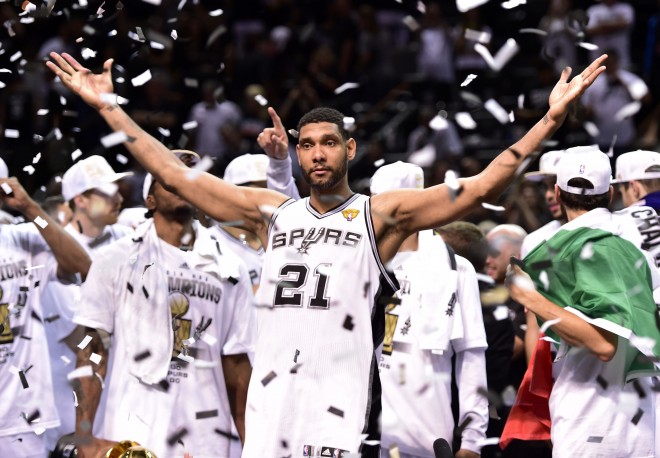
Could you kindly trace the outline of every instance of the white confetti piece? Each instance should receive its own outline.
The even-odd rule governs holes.
[[[81,43],[85,40],[84,39],[83,37],[79,37],[74,41],[77,43]]]
[[[0,81],[0,89],[6,87],[6,84],[5,83]]]
[[[466,130],[471,130],[476,128],[477,124],[469,112],[459,112],[455,114],[455,120],[458,125],[462,128]]]
[[[61,131],[58,127],[56,127],[53,129],[53,133],[55,137],[58,141],[62,139],[63,137],[63,135]]]
[[[105,148],[110,148],[128,141],[128,137],[124,131],[118,131],[107,135],[101,138],[100,140],[102,144]]]
[[[82,151],[79,149],[77,149],[71,153],[71,157],[73,161],[77,160],[81,155],[82,157]]]
[[[534,284],[532,280],[526,275],[514,275],[513,278],[513,284],[522,289],[530,290],[534,290],[536,289]]]
[[[27,175],[31,175],[35,172],[35,168],[31,165],[25,165],[22,170],[29,174]]]
[[[9,195],[12,194],[13,191],[9,184],[5,182],[3,182],[0,186],[5,193],[5,194]]]
[[[86,335],[83,339],[77,346],[80,350],[85,349],[87,345],[91,342],[92,338],[92,336],[88,335]]]
[[[547,272],[545,270],[541,272],[539,276],[539,280],[542,284],[545,290],[547,291],[549,288],[549,280]]]
[[[14,375],[18,375],[20,371],[17,366],[11,365],[8,370],[9,370],[10,373]]]
[[[649,92],[648,86],[644,82],[643,80],[636,80],[626,86],[631,96],[634,100],[639,100],[646,96]]]
[[[169,137],[171,133],[169,129],[164,128],[160,127],[157,128],[159,129],[157,129],[160,134],[164,136]]]
[[[469,74],[461,84],[460,86],[463,87],[467,86],[469,84],[475,79],[477,78],[477,75],[473,74]]]
[[[20,134],[20,132],[19,131],[15,129],[11,129],[7,128],[4,132],[6,138],[19,138]]]
[[[48,225],[48,224],[41,216],[37,216],[34,220],[34,223],[43,229],[44,227],[45,229]]]
[[[148,3],[154,5],[161,5],[161,0],[142,0],[143,2]]]
[[[420,25],[412,16],[408,15],[404,17],[402,21],[410,30],[414,32],[420,29]]]
[[[201,339],[203,341],[209,345],[214,345],[218,342],[217,338],[216,338],[206,332],[202,334]]]
[[[556,319],[549,320],[544,322],[538,330],[542,333],[546,333],[547,330],[552,326],[560,322],[562,320],[558,318]]]
[[[440,131],[444,130],[448,128],[448,122],[445,117],[444,117],[439,114],[438,114],[429,122],[429,126],[432,130],[436,131]]]
[[[192,363],[196,360],[193,357],[188,355],[183,355],[185,354],[181,353],[176,357],[178,358],[189,363]]]
[[[79,403],[78,402],[77,394],[76,394],[75,390],[71,393],[73,393],[74,407],[78,407]]]
[[[61,355],[60,358],[63,361],[64,365],[68,365],[71,361],[66,355]]]
[[[355,82],[347,82],[339,86],[334,90],[334,94],[340,94],[344,91],[360,87],[359,86],[359,84]]]
[[[94,372],[91,365],[85,365],[87,366],[78,367],[72,371],[66,376],[69,381],[79,378],[88,377],[92,377],[94,374]]]
[[[517,105],[519,109],[523,109],[524,107],[525,95],[523,94],[519,94],[517,100]]]
[[[258,94],[256,95],[255,95],[254,99],[260,106],[264,107],[268,105],[268,101],[263,95],[259,94]]]
[[[483,208],[493,211],[501,212],[506,210],[506,208],[502,206],[493,205],[488,203],[483,202],[482,204],[481,204]]]
[[[45,432],[46,430],[46,428],[42,427],[36,427],[38,428],[34,428],[33,431],[35,434],[35,435],[39,436]]]
[[[81,56],[86,60],[90,58],[96,57],[97,53],[97,52],[89,48],[83,47],[83,48],[81,51]]]
[[[502,124],[507,124],[509,121],[509,117],[506,111],[498,102],[491,98],[487,100],[484,104],[484,108],[494,117]]]
[[[32,161],[32,164],[36,164],[40,161],[41,157],[41,153],[39,151],[35,156]]]
[[[519,33],[525,33],[536,34],[541,36],[545,36],[547,35],[547,31],[541,29],[533,28],[523,28],[519,30]]]
[[[620,122],[636,114],[640,110],[642,106],[641,102],[637,101],[632,102],[627,104],[617,111],[614,115],[614,119]]]
[[[176,30],[172,30],[170,36],[171,36],[173,40],[177,40],[178,36],[178,34]]]
[[[183,130],[190,130],[195,129],[198,125],[197,121],[196,121],[192,120],[194,121],[189,121],[183,124],[182,127]]]
[[[116,156],[116,160],[120,163],[122,164],[126,164],[128,163],[128,159],[127,157],[123,155],[118,153]]]
[[[513,110],[511,111],[510,111],[508,115],[509,121],[509,122],[513,123],[515,120],[515,115]]]
[[[593,243],[589,242],[587,242],[582,248],[580,255],[580,259],[585,260],[590,259],[592,258],[594,253],[593,248]]]
[[[139,75],[131,79],[131,82],[134,87],[142,86],[152,78],[152,74],[148,68],[146,71]]]
[[[194,364],[195,368],[205,369],[209,369],[214,368],[218,366],[218,362],[216,361],[208,361],[199,359],[195,359]]]
[[[594,123],[590,121],[586,121],[585,123],[584,121],[583,128],[584,126],[586,132],[592,137],[596,137],[599,135],[599,131],[598,127]]]
[[[114,29],[109,32],[108,31],[108,36],[111,37],[116,36],[118,32],[116,29]]]
[[[458,180],[458,173],[452,170],[449,170],[445,173],[444,182],[451,190],[458,191],[460,188],[460,184]]]
[[[475,446],[479,448],[484,448],[482,447],[493,445],[498,445],[501,438],[497,437],[488,437],[486,438],[479,439],[475,442]]]
[[[197,88],[199,85],[199,83],[197,79],[195,78],[184,78],[184,85],[187,87],[193,88]]]
[[[13,54],[10,58],[10,62],[14,62],[22,57],[22,53],[21,51],[17,51],[17,52]]]
[[[456,5],[459,12],[463,13],[482,5],[488,3],[489,0],[456,0]]]
[[[98,354],[94,353],[92,353],[89,358],[89,360],[96,364],[98,364],[101,362],[102,358],[102,356]]]
[[[507,9],[512,9],[516,7],[527,3],[526,0],[508,0],[502,3],[501,4],[502,8]]]
[[[218,9],[209,12],[209,16],[215,17],[220,16],[223,14],[223,10],[222,9]]]
[[[512,406],[515,402],[516,397],[517,393],[516,389],[512,386],[510,385],[505,388],[501,394],[501,399],[503,404],[507,406]]]
[[[374,166],[376,167],[380,167],[385,163],[385,159],[383,158],[381,158],[374,162]]]
[[[190,169],[186,174],[186,178],[190,180],[194,180],[201,175],[201,173],[208,171],[213,165],[213,160],[208,156],[204,156],[201,160]]]
[[[598,45],[591,43],[585,42],[582,42],[578,43],[578,47],[579,46],[590,51],[595,51],[599,49]]]
[[[486,31],[482,31],[466,28],[464,35],[465,39],[475,41],[484,44],[488,44],[491,39],[491,34]]]
[[[190,338],[182,340],[183,345],[188,346],[190,346],[196,342],[195,338],[194,337],[190,337]]]
[[[507,306],[505,305],[498,305],[493,311],[493,317],[494,317],[496,321],[501,321],[507,319],[509,316],[509,310]]]
[[[607,153],[606,153],[609,158],[612,158],[614,154],[614,147],[616,143],[618,136],[618,134],[614,134],[609,148]]]
[[[481,55],[490,68],[494,71],[499,72],[511,59],[519,51],[519,47],[515,39],[509,38],[505,43],[498,51],[495,56],[492,56],[489,50],[482,43],[476,43],[474,46],[475,51]]]
[[[59,99],[60,103],[62,106],[66,106],[67,105],[67,101],[65,97],[64,96],[60,96]]]
[[[355,119],[356,118],[347,116],[343,118],[343,124],[345,129],[349,131],[351,131],[355,126]]]
[[[150,47],[153,49],[159,50],[163,50],[167,47],[163,44],[159,42],[151,40],[149,43]]]
[[[10,69],[6,68],[0,68],[0,73],[10,73],[11,75],[12,71]]]

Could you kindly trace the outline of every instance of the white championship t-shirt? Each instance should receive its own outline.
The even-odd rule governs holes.
[[[131,353],[136,338],[127,331],[135,327],[127,323],[135,319],[135,312],[129,305],[118,300],[118,292],[126,288],[126,280],[112,264],[126,262],[125,254],[133,241],[128,237],[112,245],[99,254],[88,275],[87,282],[95,282],[96,295],[83,295],[83,306],[76,312],[75,323],[102,329],[113,334],[109,354],[112,370],[106,381],[101,402],[104,408],[102,417],[97,413],[94,425],[95,436],[113,440],[131,439],[152,450],[159,458],[182,457],[185,451],[196,457],[227,457],[229,448],[228,434],[232,422],[220,356],[253,352],[253,316],[251,287],[246,269],[236,258],[224,253],[223,260],[240,264],[240,277],[236,284],[190,268],[193,264],[192,255],[159,240],[162,266],[167,275],[168,303],[159,305],[170,308],[176,328],[174,332],[174,347],[165,390],[162,386],[144,384],[130,374],[130,364],[137,355]],[[176,358],[197,329],[204,329],[202,336],[186,347],[195,361],[189,362]],[[149,333],[149,323],[145,322],[143,331]]]
[[[264,252],[263,248],[256,250],[246,243],[236,238],[217,225],[213,225],[209,229],[213,235],[217,239],[224,241],[226,247],[243,261],[248,269],[252,285],[259,285],[262,269]]]

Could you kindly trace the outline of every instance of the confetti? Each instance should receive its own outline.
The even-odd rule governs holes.
[[[47,227],[48,225],[48,224],[41,216],[37,216],[34,220],[34,223],[43,229]]]
[[[594,123],[590,121],[586,121],[583,125],[583,126],[588,134],[593,137],[597,137],[599,135],[599,131],[598,127]]]
[[[456,5],[459,12],[463,13],[482,5],[488,3],[489,0],[456,0]]]
[[[494,117],[502,124],[507,124],[509,121],[509,117],[506,111],[498,102],[491,98],[487,100],[484,104],[484,108]]]
[[[30,388],[29,387],[25,374],[22,370],[19,370],[18,374],[23,388],[24,389]]]
[[[40,152],[36,154],[32,161],[32,164],[36,164],[40,161],[41,157],[41,153]]]
[[[98,364],[101,362],[102,356],[98,354],[94,353],[92,353],[89,358],[89,360],[96,364]]]
[[[198,177],[204,172],[208,171],[213,165],[213,160],[208,156],[204,156],[201,160],[186,172],[186,178],[190,180],[194,180]]]
[[[448,122],[445,117],[440,114],[438,114],[429,122],[429,126],[432,130],[436,131],[440,131],[444,130],[448,128]]]
[[[347,82],[339,86],[334,90],[334,94],[340,94],[346,91],[347,90],[354,89],[359,87],[359,83],[353,82]]]
[[[189,355],[185,355],[184,353],[180,353],[177,357],[177,358],[187,362],[189,363],[193,363],[195,360],[196,359]]]
[[[547,35],[547,31],[541,29],[531,28],[523,28],[519,30],[519,33],[527,33],[536,34],[541,36],[545,36]]]
[[[541,272],[539,276],[539,280],[543,285],[544,289],[547,291],[549,288],[549,280],[547,272],[545,270]]]
[[[614,119],[620,122],[630,117],[635,115],[641,108],[643,104],[639,101],[635,100],[635,101],[625,105],[617,111],[614,115]]]
[[[15,129],[11,129],[7,128],[6,130],[5,128],[4,134],[6,138],[19,138],[20,134],[20,132],[19,131]]]
[[[328,412],[343,418],[344,416],[344,412],[336,407],[331,406],[328,408]]]
[[[351,331],[353,330],[354,326],[351,315],[346,315],[343,325],[343,328],[348,330]]]
[[[476,43],[474,46],[474,50],[481,55],[484,60],[493,71],[499,72],[513,57],[519,50],[519,46],[515,40],[511,38],[509,38],[493,57],[487,47],[480,43]]]
[[[616,143],[618,135],[616,134],[614,134],[609,148],[607,153],[606,153],[609,158],[611,158],[613,157],[614,147]]]
[[[475,79],[477,78],[477,75],[473,74],[469,74],[461,84],[460,86],[463,87],[467,86],[469,84]]]
[[[299,132],[297,130],[293,129],[289,129],[288,132],[292,137],[297,138],[299,137]]]
[[[596,45],[592,43],[584,42],[579,42],[578,45],[579,46],[590,51],[595,51],[599,49],[600,48]]]
[[[197,79],[195,78],[184,78],[184,85],[187,87],[193,88],[197,88],[199,85],[199,83]]]
[[[635,425],[637,425],[639,422],[644,412],[640,407],[637,411],[631,420],[631,422]]]
[[[64,364],[64,365],[68,365],[71,361],[67,356],[63,355],[61,355],[60,358]]]
[[[519,109],[523,109],[524,108],[525,94],[519,94],[518,98],[517,99],[517,105]]]
[[[22,170],[29,174],[27,175],[32,175],[35,171],[35,169],[32,165],[28,165],[24,167],[23,168]]]
[[[86,348],[88,344],[92,341],[92,336],[88,335],[86,335],[83,339],[77,346],[81,350]]]
[[[183,130],[191,130],[197,128],[198,124],[197,121],[193,121],[190,121],[183,124],[182,127]]]
[[[84,366],[78,367],[69,373],[67,375],[67,379],[70,381],[78,378],[91,377],[95,374],[94,373],[91,365]]]
[[[420,25],[412,16],[408,15],[404,17],[402,21],[410,30],[414,32],[420,29]]]
[[[600,385],[603,390],[606,390],[608,387],[608,382],[600,375],[599,374],[596,378],[596,382]]]
[[[354,129],[355,125],[355,118],[351,117],[344,117],[343,120],[344,129],[347,129],[345,130],[350,131]]]
[[[505,211],[506,209],[505,207],[501,206],[493,205],[485,202],[481,204],[483,208],[487,209],[488,210],[499,212]]]
[[[467,112],[457,112],[454,118],[456,122],[462,129],[469,130],[475,129],[477,126],[477,124],[471,115]]]
[[[196,412],[196,419],[203,419],[217,417],[218,415],[218,411],[219,410],[215,409],[213,410]]]
[[[152,49],[162,50],[166,49],[166,48],[165,44],[155,41],[150,41],[149,44]]]
[[[201,335],[201,340],[203,341],[209,345],[215,345],[218,341],[218,339],[211,335],[205,332]]]
[[[148,68],[146,71],[139,75],[131,79],[131,82],[134,87],[142,86],[143,85],[150,80],[151,80],[152,76],[150,71]]]
[[[81,51],[81,57],[82,55],[83,59],[88,60],[89,58],[93,58],[96,57],[97,53],[97,52],[89,48],[83,47],[83,49]]]
[[[508,318],[509,318],[509,310],[507,306],[505,305],[499,305],[493,310],[492,314],[496,321],[502,321]]]
[[[178,36],[178,34],[176,30],[172,30],[170,36],[171,36],[173,40],[177,40]]]
[[[83,154],[81,150],[79,149],[77,149],[71,153],[71,157],[73,161],[75,161]]]
[[[103,136],[100,140],[102,144],[105,148],[110,148],[128,141],[128,137],[123,130],[119,131]]]
[[[219,16],[223,14],[223,10],[222,9],[219,9],[211,11],[207,14],[209,14],[209,16],[215,17]]]
[[[268,105],[268,101],[263,95],[259,94],[258,94],[256,95],[255,95],[254,99],[260,106],[264,107]]]
[[[485,44],[489,43],[491,39],[491,34],[486,31],[482,31],[466,28],[464,35],[465,39],[474,41]]]
[[[593,243],[589,242],[582,247],[580,254],[580,259],[585,260],[591,259],[592,258],[594,253],[593,248]]]
[[[274,371],[272,371],[266,375],[261,381],[262,385],[265,386],[269,384],[277,375]]]
[[[631,96],[634,100],[639,100],[646,96],[649,92],[648,86],[644,82],[643,80],[636,80],[626,86]]]
[[[507,9],[512,9],[516,7],[521,5],[526,4],[526,0],[507,0],[501,4],[502,8]]]
[[[172,446],[181,440],[188,432],[188,430],[184,427],[178,431],[173,434],[169,437],[167,439],[168,445]]]
[[[498,437],[488,437],[486,438],[480,439],[475,442],[475,446],[479,448],[482,448],[486,446],[497,445],[499,444],[500,438]]]

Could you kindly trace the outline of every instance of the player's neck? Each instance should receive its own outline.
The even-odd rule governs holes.
[[[334,188],[329,190],[320,190],[312,188],[310,192],[310,203],[315,210],[322,214],[335,208],[355,193],[349,188],[347,183],[343,182]]]
[[[96,238],[103,234],[106,224],[93,221],[88,216],[83,213],[75,213],[72,218],[70,224],[80,233],[87,237],[92,238]]]
[[[178,248],[185,246],[193,246],[195,239],[195,232],[192,226],[192,218],[181,221],[173,219],[167,219],[162,215],[156,212],[153,217],[156,231],[158,237],[167,243]]]

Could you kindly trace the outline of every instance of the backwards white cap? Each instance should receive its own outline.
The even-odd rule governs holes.
[[[269,161],[268,157],[264,154],[245,154],[232,160],[227,166],[225,170],[223,179],[231,184],[240,185],[254,182],[267,181],[267,168]]]
[[[399,161],[380,167],[376,171],[371,179],[370,190],[372,194],[376,194],[395,189],[402,189],[406,188],[419,189],[424,189],[424,174],[422,168],[414,164]]]
[[[564,153],[564,150],[551,150],[543,154],[540,158],[538,171],[529,172],[524,175],[527,180],[534,181],[540,181],[550,176],[556,176],[559,162]]]
[[[604,194],[610,189],[611,177],[611,168],[610,161],[607,155],[600,151],[596,145],[590,146],[580,146],[567,149],[559,163],[557,174],[557,184],[561,190],[574,194],[595,195]],[[568,186],[568,182],[574,178],[582,178],[587,180],[593,185],[593,189],[586,189],[579,187]]]
[[[614,183],[622,183],[634,180],[656,179],[660,177],[660,153],[654,151],[640,150],[624,153],[617,158],[615,166],[616,173]]]

